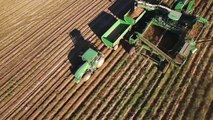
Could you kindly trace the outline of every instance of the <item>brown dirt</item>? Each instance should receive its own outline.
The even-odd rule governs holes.
[[[129,17],[134,19],[138,17],[144,10],[143,8],[136,8],[136,10],[135,8],[133,12],[132,10],[132,12],[128,14]]]
[[[114,7],[119,10],[117,13],[122,12],[121,7],[125,7],[131,3],[127,0],[98,1],[91,0],[87,1],[79,0],[72,0],[58,1],[50,0],[44,1],[40,0],[34,1],[31,0],[7,1],[1,1],[0,16],[0,102],[0,113],[1,119],[65,119],[69,118],[84,119],[95,119],[100,118],[111,119],[124,118],[137,119],[179,119],[192,118],[196,119],[203,118],[212,119],[212,105],[213,97],[211,94],[213,81],[209,79],[213,77],[210,71],[213,71],[212,62],[212,46],[208,44],[202,44],[198,45],[198,51],[193,55],[191,55],[186,63],[180,70],[170,68],[163,76],[151,63],[147,64],[147,59],[143,58],[138,59],[139,55],[133,57],[129,56],[121,46],[115,51],[106,48],[95,33],[91,29],[90,23],[103,11],[110,13],[110,7]],[[89,81],[76,84],[73,83],[73,75],[70,70],[70,66],[73,66],[68,59],[68,54],[72,57],[79,54],[85,46],[84,41],[100,50],[106,57],[106,63],[94,73]],[[196,2],[194,14],[198,14],[209,19],[209,25],[201,34],[200,38],[209,38],[213,32],[212,23],[212,1],[200,0]],[[161,30],[153,31],[151,27],[146,36],[154,40],[160,38]],[[189,36],[196,37],[200,31],[200,28],[195,26]],[[113,71],[125,57],[129,57],[117,71]],[[81,38],[86,39],[76,46],[74,38]],[[134,19],[142,10],[137,8],[135,13],[131,15]],[[70,35],[75,29],[79,30],[81,34],[77,35]],[[112,22],[112,20],[104,17],[102,22]],[[171,5],[173,2],[167,0],[167,3]],[[97,31],[102,31],[102,27]],[[165,4],[166,0],[162,0]],[[156,37],[152,37],[153,33]],[[202,90],[204,94],[200,94]],[[102,24],[95,26],[101,26]]]

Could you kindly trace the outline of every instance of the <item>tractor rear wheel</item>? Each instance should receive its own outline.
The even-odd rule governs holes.
[[[97,60],[96,67],[99,68],[103,65],[103,64],[105,60],[106,59],[102,56]]]
[[[83,76],[82,80],[85,81],[89,80],[91,76],[92,72],[90,71],[88,72]]]

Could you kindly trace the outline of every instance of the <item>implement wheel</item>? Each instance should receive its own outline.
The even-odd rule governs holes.
[[[90,71],[88,72],[83,76],[82,80],[85,81],[89,80],[91,76],[92,72]]]
[[[117,50],[118,49],[118,45],[115,45],[113,49],[113,50]]]
[[[99,68],[102,66],[105,60],[105,59],[102,55],[98,60],[96,64],[96,67]]]

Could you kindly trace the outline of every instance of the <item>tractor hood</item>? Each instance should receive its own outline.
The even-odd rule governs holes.
[[[79,82],[79,81],[87,71],[89,68],[90,70],[91,65],[88,63],[86,62],[82,65],[81,66],[76,72],[74,76],[75,76],[75,82]]]

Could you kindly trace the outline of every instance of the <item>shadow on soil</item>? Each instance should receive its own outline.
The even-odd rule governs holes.
[[[71,31],[69,35],[71,39],[73,44],[74,44],[74,48],[69,52],[68,57],[69,60],[72,66],[70,68],[71,73],[74,74],[78,68],[83,62],[81,59],[80,55],[82,55],[88,48],[92,48],[95,49],[91,43],[87,40],[85,40],[80,31],[76,29],[72,30],[74,31]]]
[[[115,18],[110,14],[103,11],[103,12],[100,13],[97,17],[92,20],[93,21],[89,23],[89,26],[92,31],[93,31],[100,39],[102,35],[116,22],[116,18]]]
[[[145,2],[152,4],[159,4],[160,0],[142,0]]]
[[[129,10],[133,10],[134,8],[134,0],[117,0],[113,5],[108,8],[114,15],[121,19],[123,19],[123,17]]]

